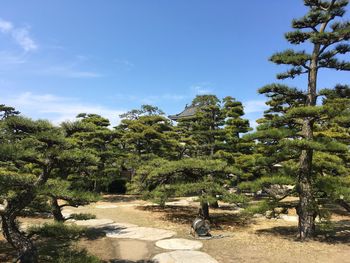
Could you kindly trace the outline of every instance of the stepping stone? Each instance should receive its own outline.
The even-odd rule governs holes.
[[[177,250],[179,251],[168,252],[159,254],[154,257],[153,258],[154,261],[158,263],[194,263],[192,262],[199,263],[218,263],[216,260],[207,254],[203,252],[197,251],[191,251]]]
[[[129,228],[138,227],[137,225],[129,223],[123,223],[119,222],[121,223],[113,223],[109,225],[108,226],[112,228],[118,229],[119,228]]]
[[[167,230],[154,228],[144,227],[129,227],[131,228],[119,229],[110,231],[106,231],[106,235],[107,237],[124,239],[135,239],[151,241],[155,241],[167,238],[170,238],[177,234],[175,233],[177,232]]]
[[[171,239],[161,240],[157,242],[156,241],[156,246],[164,249],[175,250],[196,250],[202,248],[203,245],[202,242],[179,238],[173,238],[175,239]]]
[[[79,226],[82,226],[94,228],[98,228],[108,226],[114,223],[114,221],[110,219],[91,219],[87,220],[68,220],[72,223],[74,223]]]

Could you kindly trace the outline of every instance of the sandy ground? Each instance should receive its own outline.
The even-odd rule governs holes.
[[[350,263],[350,232],[350,216],[344,215],[337,215],[334,219],[340,222],[344,222],[343,236],[339,239],[328,241],[320,238],[320,241],[300,242],[296,240],[296,223],[273,219],[258,218],[245,225],[240,224],[236,217],[234,212],[220,209],[214,209],[211,214],[217,219],[212,235],[221,235],[225,237],[208,240],[201,240],[204,246],[201,250],[214,258],[219,262],[225,263],[234,262],[293,262],[297,263],[308,262],[317,262],[324,263],[335,262]],[[91,213],[102,219],[108,218],[117,222],[132,223],[140,226],[153,227],[171,230],[178,232],[176,238],[183,238],[192,239],[189,235],[189,228],[191,220],[193,220],[197,210],[196,203],[192,202],[186,206],[174,206],[163,209],[153,206],[147,206],[147,202],[126,196],[106,196],[103,201],[76,209],[67,208],[68,212],[86,212]],[[128,260],[135,262],[141,259],[145,260],[150,259],[155,255],[167,251],[155,246],[155,242],[124,239],[126,240],[104,237],[99,237],[91,240],[86,239],[80,240],[78,245],[104,260],[111,262],[115,260]],[[95,208],[103,206],[108,208]]]

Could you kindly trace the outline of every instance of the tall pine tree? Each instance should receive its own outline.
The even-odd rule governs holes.
[[[314,116],[319,109],[316,108],[317,102],[317,82],[319,69],[350,70],[350,63],[339,59],[337,55],[343,55],[350,52],[350,46],[347,42],[350,38],[350,22],[346,21],[334,21],[338,18],[343,16],[348,2],[347,0],[333,0],[329,1],[313,0],[304,0],[305,6],[309,8],[308,13],[302,18],[293,20],[292,26],[295,30],[286,34],[285,37],[291,44],[298,45],[305,43],[311,46],[311,50],[295,51],[290,49],[273,55],[270,60],[277,64],[288,65],[291,67],[288,71],[278,75],[278,79],[294,78],[301,75],[306,74],[308,78],[307,92],[305,94],[305,103],[302,109],[298,109],[291,115],[298,116],[301,123],[301,128],[299,144],[302,150],[300,155],[299,164],[297,186],[297,191],[299,195],[299,204],[297,210],[299,217],[299,230],[301,239],[306,239],[312,237],[315,232],[315,218],[317,214],[317,205],[315,199],[313,165],[314,151],[316,147],[314,140],[315,119]],[[296,94],[293,90],[291,95]]]

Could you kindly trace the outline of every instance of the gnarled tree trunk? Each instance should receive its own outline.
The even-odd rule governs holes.
[[[16,218],[21,211],[27,206],[29,205],[34,198],[34,193],[33,189],[29,189],[17,195],[15,198],[8,200],[1,212],[2,228],[4,237],[11,245],[15,249],[19,252],[18,260],[23,263],[34,263],[38,261],[37,250],[32,241],[22,232],[18,228],[16,222]]]

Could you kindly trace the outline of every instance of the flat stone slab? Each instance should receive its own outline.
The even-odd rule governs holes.
[[[191,251],[177,250],[179,251],[168,252],[159,254],[154,257],[153,258],[154,261],[158,263],[211,263],[218,263],[216,260],[207,254],[203,252],[197,251]]]
[[[124,228],[108,231],[106,231],[106,236],[111,238],[130,239],[134,239],[150,241],[156,241],[167,238],[170,238],[177,234],[175,233],[177,232],[167,230],[154,228],[146,227],[132,227],[128,228]]]
[[[96,228],[104,227],[110,225],[114,223],[114,221],[110,219],[90,219],[88,220],[73,220],[69,221],[79,226],[83,226],[87,227]]]
[[[112,228],[118,229],[119,228],[130,228],[137,227],[139,226],[134,224],[128,223],[117,222],[115,223],[109,224],[108,226]]]
[[[173,250],[196,250],[202,248],[203,245],[202,242],[179,238],[175,238],[173,239],[167,239],[156,242],[156,246],[164,249]]]

